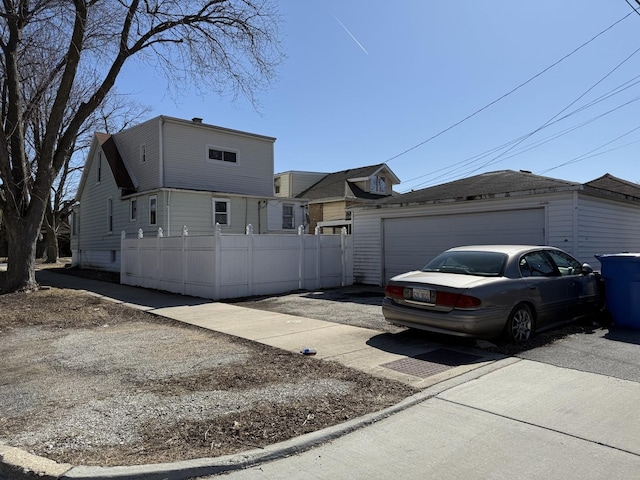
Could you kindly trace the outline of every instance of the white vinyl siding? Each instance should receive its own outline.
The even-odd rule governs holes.
[[[129,224],[129,203],[120,201],[120,191],[117,186],[106,161],[103,161],[100,184],[96,184],[90,181],[86,182],[83,190],[79,199],[80,207],[74,208],[75,216],[75,227],[76,234],[73,239],[74,259],[84,268],[103,268],[109,270],[119,270],[118,262],[112,262],[112,252],[120,250],[120,236],[115,234],[126,228]],[[100,149],[96,149],[93,160],[88,167],[87,178],[97,178],[97,170],[98,166],[97,157]],[[111,227],[113,234],[109,233],[109,198],[112,198]]]
[[[149,191],[160,187],[160,148],[159,131],[161,118],[155,118],[123,131],[112,135],[122,157],[127,164],[133,176],[138,182],[138,191]],[[142,161],[143,152],[145,161]]]
[[[594,255],[605,254],[613,254],[625,252],[640,252],[640,209],[635,206],[593,197],[581,196],[578,202],[580,214],[578,225],[578,251],[576,255],[579,260],[588,263],[596,269],[600,269],[600,264]]]
[[[273,139],[234,132],[196,124],[165,120],[163,128],[164,174],[165,187],[180,189],[184,188],[207,191],[216,191],[257,196],[273,196]],[[237,162],[211,161],[205,153],[210,145],[229,152],[237,152]]]

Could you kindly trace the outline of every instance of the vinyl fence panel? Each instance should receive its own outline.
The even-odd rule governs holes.
[[[353,284],[353,267],[352,238],[343,231],[341,235],[308,235],[299,230],[298,235],[282,234],[266,234],[254,235],[252,227],[248,226],[246,235],[223,234],[218,227],[214,236],[189,236],[186,227],[181,237],[163,237],[161,230],[156,238],[144,238],[140,232],[137,238],[126,238],[123,233],[121,241],[121,283],[217,300],[258,295],[280,294],[298,290],[306,290],[344,286]]]

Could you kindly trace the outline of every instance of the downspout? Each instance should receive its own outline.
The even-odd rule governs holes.
[[[170,189],[167,193],[167,200],[166,211],[167,209],[166,218],[166,236],[170,237],[171,235],[171,191]]]

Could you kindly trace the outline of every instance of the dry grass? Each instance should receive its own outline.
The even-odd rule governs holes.
[[[29,293],[0,294],[0,353],[3,357],[3,367],[0,371],[0,439],[60,462],[105,466],[165,462],[235,453],[284,440],[346,421],[394,404],[416,392],[411,387],[372,377],[337,364],[290,353],[234,337],[186,326],[86,294],[52,288]],[[139,403],[141,413],[156,408],[146,400],[170,398],[173,403],[206,396],[234,395],[238,400],[228,410],[191,418],[176,418],[170,413],[153,417],[123,413]],[[90,424],[67,425],[74,419],[96,414],[95,402],[102,402],[99,421],[110,418],[119,425],[112,435],[136,434],[136,440],[97,445],[101,439]],[[171,362],[192,366],[163,377],[162,372],[173,371]],[[144,343],[145,335],[161,338],[162,346]],[[276,403],[265,396],[265,392],[275,392],[282,397]],[[206,362],[221,355],[227,355],[235,361]],[[295,387],[302,393],[293,397],[286,391]],[[82,352],[82,362],[74,362],[74,352]],[[92,345],[73,344],[77,337]],[[203,411],[213,406],[205,403],[196,407]],[[324,389],[320,394],[313,391],[319,384]],[[72,348],[63,352],[61,344]],[[156,377],[146,375],[156,371]]]

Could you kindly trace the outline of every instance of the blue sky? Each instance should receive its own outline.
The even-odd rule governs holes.
[[[386,162],[403,182],[395,190],[405,192],[485,172],[505,169],[522,170],[571,181],[586,182],[607,173],[634,182],[640,182],[640,82],[640,52],[640,18],[624,0],[541,0],[537,2],[490,1],[404,0],[394,3],[378,0],[281,0],[280,7],[284,48],[287,57],[272,88],[258,98],[262,106],[257,113],[248,101],[212,96],[202,98],[187,90],[177,99],[168,95],[163,78],[154,78],[154,72],[129,67],[117,85],[119,93],[132,93],[139,102],[152,106],[150,116],[165,115],[188,119],[199,116],[210,124],[276,137],[275,170],[333,171]],[[487,106],[552,65],[609,27],[608,31],[500,101]],[[460,121],[486,107],[480,112],[456,126]]]

